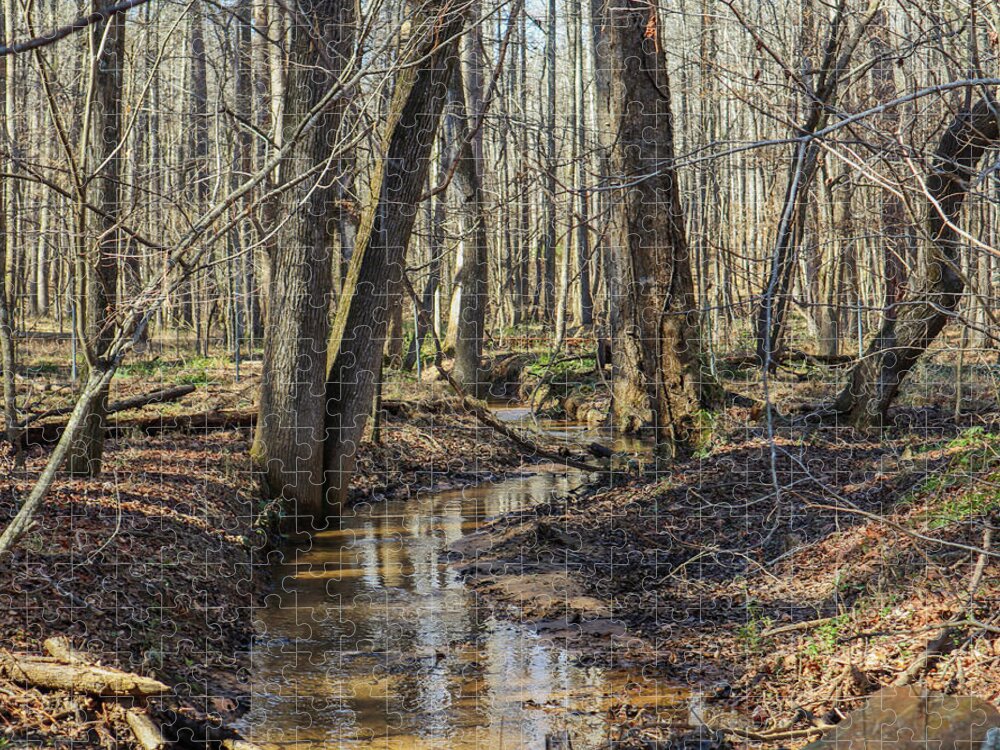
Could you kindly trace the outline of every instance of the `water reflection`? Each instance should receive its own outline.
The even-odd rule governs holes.
[[[547,733],[570,729],[577,748],[595,747],[607,733],[604,718],[609,702],[622,690],[626,676],[577,665],[567,651],[517,625],[493,619],[440,556],[447,546],[495,515],[516,512],[569,491],[581,481],[580,475],[541,470],[537,474],[411,500],[356,507],[341,529],[283,549],[284,561],[275,570],[279,587],[257,614],[257,639],[253,655],[253,704],[241,727],[255,741],[270,747],[333,748],[542,748]]]

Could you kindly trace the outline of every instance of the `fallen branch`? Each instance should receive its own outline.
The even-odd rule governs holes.
[[[836,726],[837,725],[823,725],[797,730],[792,730],[769,733],[761,733],[733,728],[719,728],[715,730],[726,734],[731,734],[741,738],[757,742],[773,742],[810,737],[824,732]]]
[[[115,669],[86,664],[70,664],[53,657],[5,654],[0,654],[0,674],[21,685],[101,696],[129,696],[143,698],[170,693],[170,687],[154,679]]]
[[[859,515],[872,521],[886,525],[904,534],[923,541],[995,558],[1000,558],[1000,553],[994,552],[970,545],[938,538],[931,537],[907,528],[882,516],[856,508],[839,505],[831,505],[820,503],[806,502],[805,507],[848,513]]]
[[[148,405],[172,402],[179,399],[195,390],[195,385],[187,384],[170,388],[163,389],[109,404],[107,408],[107,414],[141,408]],[[62,416],[72,413],[74,406],[68,406],[49,410],[26,418],[18,426],[23,429],[33,422],[56,416]]]
[[[126,722],[132,731],[138,744],[145,750],[163,750],[167,746],[160,729],[144,711],[132,709],[126,712]]]
[[[812,620],[795,623],[767,630],[761,633],[761,637],[770,637],[786,633],[812,629],[833,621],[836,617],[830,616]]]

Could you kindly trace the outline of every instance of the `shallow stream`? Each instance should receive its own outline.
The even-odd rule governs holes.
[[[253,701],[240,727],[253,740],[269,747],[322,748],[545,748],[545,735],[569,731],[575,750],[596,747],[608,738],[607,709],[628,692],[629,703],[676,711],[684,697],[674,689],[621,672],[580,665],[572,653],[526,627],[492,618],[442,555],[449,545],[497,515],[520,511],[574,489],[585,477],[544,467],[529,467],[530,473],[494,483],[424,495],[415,499],[357,506],[338,531],[317,534],[311,542],[288,545],[275,569],[276,590],[256,616],[258,637],[253,654]],[[515,420],[517,412],[506,412],[503,417]]]

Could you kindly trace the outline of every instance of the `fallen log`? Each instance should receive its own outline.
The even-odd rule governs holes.
[[[144,711],[134,709],[126,712],[126,722],[133,733],[138,744],[145,750],[164,750],[167,746],[160,729]]]
[[[107,410],[108,414],[140,408],[153,404],[168,403],[179,399],[195,390],[195,386],[190,383],[184,385],[162,389],[153,392],[114,402],[108,405]],[[76,406],[72,405],[56,408],[30,416],[17,425],[21,428],[27,428],[31,423],[56,416],[62,416],[72,413]]]
[[[90,694],[95,696],[116,697],[131,696],[141,699],[171,692],[168,686],[154,679],[116,669],[86,664],[68,664],[60,659],[52,657],[2,653],[0,657],[0,675],[25,686]]]
[[[139,432],[148,435],[152,435],[167,432],[203,432],[236,429],[253,427],[256,421],[256,413],[252,411],[221,410],[177,415],[161,415],[150,417],[114,421],[107,424],[106,435],[111,438],[127,436]],[[57,423],[30,427],[21,434],[24,446],[48,445],[58,441],[65,426]]]
[[[150,435],[172,432],[211,432],[252,428],[256,425],[257,414],[255,410],[219,410],[186,414],[164,415],[113,421],[108,423],[106,433],[108,437],[126,437],[137,432]],[[24,446],[50,445],[58,441],[64,428],[62,422],[29,427],[23,432],[21,438]],[[444,404],[433,402],[421,402],[415,405],[395,400],[385,400],[382,408],[390,414],[406,418],[408,412],[416,408],[436,412],[446,409]]]

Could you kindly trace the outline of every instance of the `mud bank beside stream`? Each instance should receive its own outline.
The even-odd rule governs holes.
[[[934,690],[976,696],[996,703],[1000,697],[1000,564],[995,556],[979,554],[1000,522],[1000,422],[997,414],[977,414],[958,424],[932,408],[899,412],[898,428],[880,438],[838,430],[780,434],[774,447],[754,428],[728,433],[708,455],[679,462],[658,477],[619,477],[612,488],[605,477],[587,488],[524,514],[498,519],[452,547],[450,561],[483,600],[500,615],[564,639],[581,661],[607,665],[626,664],[652,679],[669,681],[705,694],[703,714],[718,725],[793,745],[807,743],[812,727],[833,722],[881,685],[919,681]],[[676,720],[637,706],[622,706],[617,726],[621,747],[642,747],[677,733]]]

